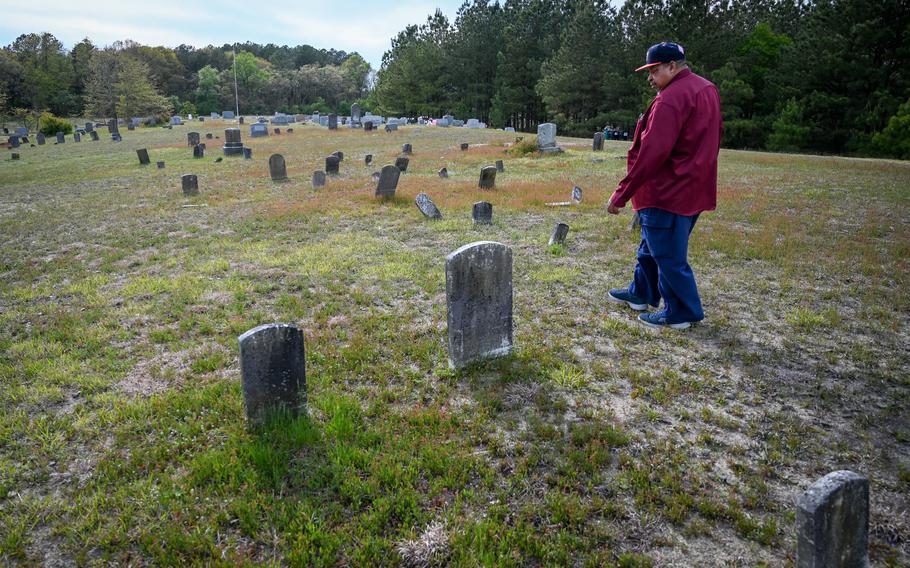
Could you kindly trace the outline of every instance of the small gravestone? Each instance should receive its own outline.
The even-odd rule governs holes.
[[[374,183],[376,183],[380,180],[381,174],[377,171],[378,172],[374,172],[371,174],[371,178]]]
[[[294,132],[294,129],[292,128],[287,128],[286,131],[289,135],[290,134]]]
[[[373,159],[373,155],[371,154],[367,154],[365,157],[365,165],[369,165],[371,164]]]
[[[188,132],[187,135],[187,146],[194,146],[200,144],[200,136],[199,132]]]
[[[243,123],[244,125],[244,118],[243,116],[239,116],[238,119],[238,123],[242,125]]]
[[[157,161],[156,164],[158,169],[164,169],[165,167],[165,162],[163,161]]]
[[[274,129],[274,134],[279,135],[281,134],[281,132],[280,128],[276,127]]]
[[[386,132],[390,132],[397,131],[398,127],[398,123],[390,123],[385,126],[385,130]]]
[[[328,119],[328,124],[327,122],[328,129],[333,130],[337,129],[338,123],[338,118],[336,114],[332,113],[333,114],[329,114]]]
[[[326,182],[326,173],[322,171],[314,171],[312,183],[313,187],[321,187],[325,186]]]
[[[29,143],[29,139],[27,135],[23,135],[21,138],[21,142],[25,144],[27,144]]]
[[[432,201],[426,193],[419,193],[416,198],[415,202],[419,210],[423,213],[425,217],[432,219],[441,219],[442,217],[441,213],[437,207]]]
[[[250,136],[254,138],[257,137],[268,137],[268,128],[267,124],[257,122],[250,125]]]
[[[371,132],[373,129],[374,125],[372,121],[365,121],[363,124],[365,133],[366,132]]]
[[[19,160],[20,158],[20,154],[18,153],[12,153],[11,156],[11,160]]]
[[[480,170],[479,187],[483,189],[493,189],[495,186],[495,182],[497,170],[495,166],[486,166]]]
[[[205,152],[205,146],[202,144],[198,144],[193,147],[193,158],[204,158]]]
[[[449,367],[456,369],[483,359],[506,355],[511,352],[513,340],[512,289],[512,249],[497,242],[482,241],[466,245],[451,253],[446,259],[446,281]]]
[[[269,170],[272,181],[276,182],[285,181],[289,178],[287,178],[286,164],[282,155],[278,154],[273,154],[269,159]]]
[[[81,136],[79,132],[78,131],[74,133],[74,142],[81,142]]]
[[[342,151],[336,151],[331,154],[332,156],[336,156],[338,158],[339,162],[343,161],[344,157],[344,155]]]
[[[94,130],[94,126],[92,122],[87,122],[84,128],[86,132],[91,132]]]
[[[252,149],[250,148],[245,148],[244,147],[243,152],[244,159],[249,160],[253,159],[252,158]]]
[[[137,153],[140,165],[150,165],[150,160],[149,155],[147,149],[137,149]]]
[[[543,123],[538,125],[538,133],[537,137],[538,141],[538,150],[545,153],[555,153],[562,152],[562,149],[556,145],[556,136],[557,128],[555,124],[551,123]]]
[[[473,222],[475,225],[480,224],[492,224],[493,207],[491,203],[485,201],[475,202],[473,206],[472,215]]]
[[[396,159],[395,166],[402,172],[406,172],[409,164],[409,159],[405,157],[400,157]]]
[[[135,125],[133,122],[129,122],[127,125],[128,131],[134,131],[135,129]]]
[[[809,487],[799,498],[797,504],[797,523],[798,538],[796,555],[798,568],[837,568],[868,567],[869,491],[869,482],[867,478],[850,471],[843,470],[830,473]]]
[[[19,148],[20,144],[20,138],[21,137],[13,135],[15,136],[10,136],[8,139],[9,147],[12,148]]]
[[[214,137],[215,136],[211,133],[206,133],[205,138],[208,140],[212,140]]]
[[[65,143],[65,134],[62,132],[57,132],[56,135],[56,140],[58,144],[62,144]]]
[[[186,174],[181,177],[183,194],[186,196],[193,196],[198,195],[198,183],[197,176],[193,174]]]
[[[325,173],[329,175],[338,175],[340,162],[338,156],[332,155],[325,158]]]
[[[497,160],[495,164],[495,166],[498,172],[503,172],[504,170],[504,165],[503,160]]]
[[[93,141],[98,141],[99,139],[99,135],[97,131],[93,130],[89,132],[90,136]]]
[[[462,143],[460,144],[460,148],[463,152],[464,151],[468,150],[469,146],[469,144],[467,143]]]
[[[603,133],[598,131],[594,133],[592,147],[592,151],[603,151],[603,141],[604,143]]]
[[[401,153],[410,154],[412,153],[412,145],[409,143],[403,144]]]
[[[38,145],[45,145],[46,141],[45,136],[43,133],[39,132],[36,136],[36,140]]]
[[[438,172],[438,176],[443,179],[448,178],[448,172],[446,167],[442,167]]]
[[[401,172],[400,168],[395,165],[387,165],[382,168],[375,193],[376,197],[390,198],[394,197]]]
[[[295,326],[283,324],[269,324],[256,327],[239,336],[242,391],[247,419],[252,426],[262,426],[272,412],[285,412],[294,417],[306,412],[306,384],[304,339],[303,332]]]
[[[229,128],[225,130],[225,142],[223,146],[223,152],[225,156],[242,155],[244,147],[241,138],[241,133],[239,128]]]
[[[581,202],[583,197],[583,192],[581,188],[577,186],[575,186],[572,191],[572,200],[576,202]]]
[[[549,246],[556,244],[564,244],[566,238],[569,230],[569,226],[564,223],[557,223],[554,228],[549,240],[548,245]]]
[[[222,116],[226,120],[235,118],[235,115],[233,111],[223,111]]]

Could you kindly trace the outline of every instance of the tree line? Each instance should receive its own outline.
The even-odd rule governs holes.
[[[272,113],[277,110],[287,112],[338,111],[365,97],[369,91],[370,65],[358,54],[316,48],[306,45],[292,47],[250,43],[199,48],[183,45],[176,48],[146,46],[127,40],[103,47],[95,46],[88,37],[69,50],[51,33],[30,33],[19,36],[13,43],[0,49],[0,115],[22,120],[47,111],[59,116],[132,117],[153,116],[166,117],[169,113],[202,114],[234,109],[234,73],[236,52],[236,74],[241,112],[252,114]]]
[[[540,122],[554,121],[563,133],[584,136],[610,125],[630,129],[654,94],[642,73],[633,70],[643,64],[647,47],[660,41],[675,41],[684,46],[692,70],[712,80],[720,88],[725,124],[725,147],[910,157],[910,0],[743,0],[628,0],[618,8],[603,0],[473,0],[464,3],[452,22],[438,10],[421,25],[408,26],[392,39],[391,49],[385,53],[370,100],[387,114],[476,117],[495,127],[509,126],[532,132]]]

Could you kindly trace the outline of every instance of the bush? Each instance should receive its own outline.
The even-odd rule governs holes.
[[[39,131],[46,136],[51,136],[55,135],[59,132],[68,135],[72,133],[74,129],[72,124],[65,119],[57,117],[48,111],[41,114],[39,121]]]
[[[875,134],[872,139],[873,147],[882,155],[902,159],[910,159],[910,100],[900,106],[898,112],[890,118],[886,127],[880,132]]]
[[[507,150],[508,153],[513,155],[522,156],[528,154],[537,152],[538,150],[537,138],[535,137],[526,138],[522,137],[516,138],[516,141],[512,147]]]
[[[767,145],[767,150],[789,152],[797,151],[806,148],[810,128],[803,126],[803,108],[796,100],[791,98],[784,104],[772,125],[772,130],[768,138]]]

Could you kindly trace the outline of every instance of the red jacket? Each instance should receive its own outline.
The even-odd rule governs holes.
[[[611,202],[618,207],[623,207],[631,197],[633,210],[654,207],[682,215],[692,215],[716,208],[717,174],[717,161],[722,130],[722,121],[718,91],[713,83],[683,68],[656,97],[639,120],[627,158],[627,174],[611,197]]]

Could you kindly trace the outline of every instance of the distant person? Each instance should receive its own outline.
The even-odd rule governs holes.
[[[639,311],[647,310],[649,305],[657,309],[663,298],[663,309],[639,314],[639,320],[648,326],[684,329],[705,318],[694,275],[687,258],[689,236],[700,214],[716,208],[717,161],[722,130],[722,121],[718,89],[711,82],[695,74],[688,68],[683,47],[674,43],[664,42],[647,49],[646,64],[635,71],[647,69],[649,82],[658,94],[638,120],[627,159],[627,173],[608,201],[607,211],[617,215],[630,199],[641,223],[641,238],[633,280],[627,289],[610,289],[609,298]]]

